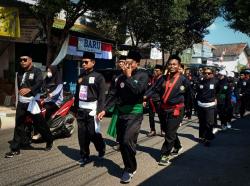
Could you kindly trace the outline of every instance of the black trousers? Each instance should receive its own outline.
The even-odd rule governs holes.
[[[28,105],[28,103],[22,103],[18,102],[16,112],[16,121],[15,125],[14,134],[13,140],[10,146],[10,149],[14,151],[19,150],[20,148],[21,143],[26,134],[25,129],[25,120],[27,119],[27,115],[28,116],[32,118],[34,128],[40,133],[42,137],[47,143],[51,143],[53,142],[53,138],[48,126],[47,125],[45,121],[43,116],[40,114],[31,114],[31,113],[27,111]]]
[[[78,112],[77,116],[78,132],[78,139],[80,147],[80,154],[82,157],[87,156],[87,158],[90,154],[90,150],[89,148],[90,142],[94,142],[93,143],[95,147],[98,152],[102,152],[105,151],[105,145],[104,140],[101,134],[95,132],[95,128],[94,117],[89,115],[89,112],[92,110],[86,109],[79,109]]]
[[[137,168],[137,164],[135,156],[136,154],[136,145],[141,125],[143,117],[143,114],[122,114],[124,115],[119,115],[117,123],[117,139],[120,145],[120,150],[124,164],[124,171],[131,173],[133,173]]]
[[[54,102],[46,102],[44,106],[46,110],[45,118],[46,122],[49,120],[53,113],[57,111],[59,108]]]
[[[243,117],[246,111],[247,102],[247,98],[246,95],[242,95],[240,98],[240,116]]]
[[[221,125],[224,125],[224,127],[227,123],[228,117],[228,107],[224,104],[218,104],[217,107],[217,111],[219,116],[220,122],[221,120]]]
[[[177,131],[179,127],[181,122],[182,122],[184,109],[181,109],[180,114],[179,116],[173,116],[173,111],[161,111],[161,115],[165,118],[163,123],[162,128],[165,133],[165,140],[162,146],[161,151],[161,155],[166,155],[166,156],[170,155],[171,151],[172,151],[173,147],[177,149],[181,148],[182,147],[180,141],[178,137]]]
[[[156,114],[157,112],[159,120],[160,124],[161,131],[162,129],[162,123],[161,118],[159,114],[159,107],[160,102],[158,101],[152,101],[152,102],[153,106],[151,105],[150,101],[149,104],[149,122],[151,131],[156,131],[155,128],[155,112]],[[153,108],[153,107],[154,106],[156,110],[155,111],[154,113]]]
[[[214,118],[215,110],[215,106],[207,108],[203,108],[199,106],[198,105],[198,110],[199,128],[199,137],[201,138],[205,138],[207,140],[212,140],[214,137],[214,135],[212,131],[214,126],[214,122],[215,116]]]

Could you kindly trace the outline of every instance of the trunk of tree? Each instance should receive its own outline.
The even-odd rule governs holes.
[[[165,67],[165,59],[164,48],[162,46],[162,67],[166,68]]]
[[[52,34],[51,30],[52,32],[52,27],[53,23],[47,23],[46,25],[46,29],[47,35],[46,33],[47,39],[47,55],[46,62],[46,66],[49,66],[50,65],[52,60],[53,60],[53,43]],[[50,21],[49,18],[48,21]]]

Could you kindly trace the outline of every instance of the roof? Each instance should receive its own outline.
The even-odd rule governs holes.
[[[103,34],[99,33],[101,32],[97,30],[86,25],[74,24],[74,26],[69,30],[76,32],[91,36],[92,36],[103,39],[108,39],[104,37]],[[65,20],[63,20],[55,19],[53,25],[53,27],[59,29],[63,29],[65,24]]]
[[[210,44],[208,41],[204,40],[199,44],[201,44],[205,45],[212,49],[216,49],[216,47],[215,46]]]
[[[244,51],[247,46],[247,43],[235,43],[233,44],[226,44],[214,45],[216,49],[213,52],[214,57],[218,57],[222,56],[222,53],[223,55],[223,56],[238,56]],[[223,51],[225,53],[223,54]]]

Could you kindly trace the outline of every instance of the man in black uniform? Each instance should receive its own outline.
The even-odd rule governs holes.
[[[114,120],[114,125],[116,122],[117,128],[117,138],[120,145],[120,149],[123,161],[125,166],[123,174],[121,178],[121,183],[129,183],[136,172],[137,166],[136,157],[135,159],[136,151],[136,146],[138,135],[140,130],[141,124],[143,117],[143,96],[147,88],[148,80],[148,74],[144,70],[140,70],[137,68],[139,64],[141,57],[139,53],[135,51],[130,51],[127,57],[126,62],[122,69],[123,73],[117,80],[115,87],[111,88],[108,94],[106,101],[106,105],[104,109],[98,116],[100,120],[106,113],[109,108],[116,105],[116,109],[113,113],[117,115],[117,121]]]
[[[213,70],[210,68],[205,68],[204,71],[204,79],[201,80],[198,84],[196,89],[197,91],[197,97],[196,97],[198,105],[198,117],[200,126],[199,127],[199,137],[206,147],[210,145],[210,141],[214,138],[213,129],[214,124],[215,120],[215,110],[217,102],[216,97],[216,88],[218,83],[217,82],[213,75]]]
[[[246,109],[246,93],[245,95],[246,91],[247,83],[248,80],[246,71],[245,70],[240,72],[240,78],[237,84],[237,91],[239,95],[239,107],[240,117],[243,117],[245,113]]]
[[[168,164],[170,159],[170,154],[175,156],[179,153],[182,148],[180,141],[177,134],[177,131],[183,118],[184,109],[184,98],[191,100],[191,95],[190,84],[188,80],[179,72],[179,68],[181,64],[181,60],[179,56],[174,55],[169,58],[167,66],[168,68],[168,73],[159,80],[151,90],[146,91],[146,97],[150,97],[155,92],[159,93],[160,97],[161,97],[160,114],[163,119],[162,127],[165,134],[165,141],[162,146],[161,151],[161,156],[160,160],[158,164],[164,166]],[[188,109],[189,105],[185,105]]]
[[[105,79],[101,74],[94,71],[95,59],[95,54],[93,53],[85,52],[82,59],[82,65],[84,72],[79,76],[77,84],[75,98],[74,107],[74,111],[76,112],[78,128],[78,139],[80,147],[80,157],[79,164],[83,165],[91,161],[89,157],[90,153],[89,145],[92,140],[99,154],[99,157],[102,158],[105,154],[105,145],[104,141],[100,132],[100,125],[99,121],[96,116],[99,112],[103,110],[104,103],[105,99]]]
[[[222,130],[226,130],[227,128],[228,112],[229,107],[230,95],[230,91],[227,77],[227,73],[226,70],[221,70],[220,72],[219,70],[218,77],[219,78],[218,85],[216,91],[217,105],[217,109],[220,121],[221,121],[221,126]],[[230,124],[228,124],[228,126],[230,126]],[[231,127],[228,127],[229,128]]]
[[[47,142],[45,150],[48,151],[52,149],[53,143],[53,138],[48,126],[45,121],[45,120],[41,114],[41,112],[36,100],[39,99],[39,95],[43,82],[43,78],[42,73],[40,69],[34,67],[32,63],[32,58],[29,56],[21,56],[20,59],[21,70],[17,73],[18,95],[18,102],[16,112],[16,123],[14,131],[14,135],[13,140],[10,146],[11,151],[5,154],[5,158],[11,158],[15,156],[20,154],[20,145],[22,141],[26,134],[25,129],[25,121],[28,115],[33,119],[33,125],[37,131],[41,134],[43,139]]]
[[[157,112],[160,123],[161,134],[160,135],[164,137],[164,133],[162,130],[161,118],[159,114],[160,96],[159,94],[155,92],[148,100],[149,108],[149,116],[150,132],[146,135],[149,137],[155,136],[156,135],[155,122],[155,112],[156,114]],[[152,78],[150,79],[148,88],[150,88],[156,84],[156,83],[161,77],[163,73],[163,69],[162,65],[155,65],[154,69],[154,73]],[[145,103],[144,101],[144,107],[145,105],[146,101]]]

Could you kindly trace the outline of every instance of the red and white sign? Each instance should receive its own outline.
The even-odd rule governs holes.
[[[90,52],[94,52],[95,54],[95,58],[102,59],[112,59],[112,45],[109,43],[105,43],[100,41],[83,38],[75,37],[76,36],[71,36],[69,40],[69,44],[67,54],[75,56],[82,56],[84,52],[85,51]]]

